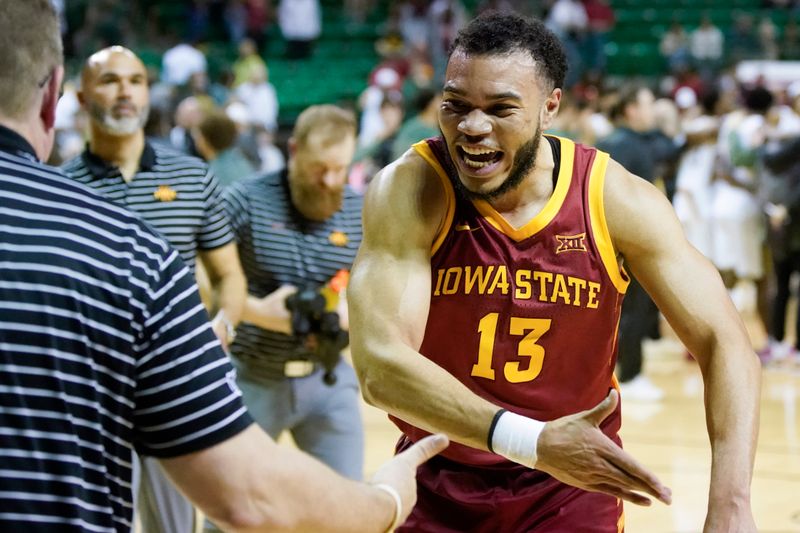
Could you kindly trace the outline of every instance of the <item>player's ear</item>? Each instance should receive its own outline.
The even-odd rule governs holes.
[[[554,88],[547,97],[542,107],[540,119],[541,127],[543,131],[548,129],[552,124],[559,109],[562,95],[562,90],[559,88]]]

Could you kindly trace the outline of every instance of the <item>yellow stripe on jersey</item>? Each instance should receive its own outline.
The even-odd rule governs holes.
[[[593,163],[589,178],[589,208],[592,232],[594,240],[598,248],[606,271],[613,284],[620,293],[625,293],[629,283],[628,275],[618,262],[616,253],[607,225],[604,208],[604,195],[603,195],[605,175],[609,157],[607,153],[598,150]]]
[[[424,140],[416,143],[412,146],[419,155],[429,163],[436,172],[440,179],[446,195],[446,213],[441,225],[437,233],[431,248],[431,256],[433,256],[443,243],[449,231],[453,221],[455,212],[455,195],[453,187],[445,170],[431,150],[427,142]]]
[[[475,207],[491,225],[509,237],[518,242],[532,236],[549,224],[560,210],[569,189],[572,178],[575,146],[571,140],[565,138],[557,137],[561,145],[561,161],[555,189],[552,195],[543,208],[536,216],[520,228],[515,228],[485,200],[472,200]]]

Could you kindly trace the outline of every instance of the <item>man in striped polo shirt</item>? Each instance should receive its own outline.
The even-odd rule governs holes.
[[[372,486],[346,480],[297,450],[278,446],[253,423],[241,402],[230,365],[207,320],[189,269],[174,249],[137,217],[40,162],[50,154],[54,137],[55,110],[63,74],[58,18],[49,0],[0,0],[0,175],[0,474],[0,531],[68,531],[131,532],[133,525],[131,456],[133,449],[158,457],[174,482],[211,517],[228,528],[264,531],[386,531],[404,520],[416,500],[414,477],[417,465],[445,447],[447,440],[441,436],[380,468]]]
[[[198,256],[208,273],[214,293],[217,310],[212,325],[224,347],[233,339],[235,326],[239,321],[245,297],[245,283],[230,227],[220,202],[220,188],[204,161],[148,143],[143,130],[149,111],[149,97],[146,70],[139,58],[125,47],[113,46],[91,55],[84,65],[78,97],[90,118],[90,137],[88,147],[81,155],[66,163],[63,168],[70,177],[93,188],[114,202],[137,213],[159,231],[180,253],[192,272]],[[184,497],[173,489],[154,460],[145,459],[142,463],[141,519],[148,531],[162,530],[169,533],[191,533],[194,511]]]
[[[347,173],[355,150],[356,122],[353,113],[332,105],[309,107],[299,116],[290,139],[288,168],[284,171],[234,183],[225,191],[224,202],[238,241],[243,266],[248,282],[248,297],[239,334],[231,349],[245,403],[257,422],[274,438],[288,429],[299,447],[320,459],[338,472],[353,479],[361,479],[363,466],[363,431],[360,414],[357,381],[352,367],[338,357],[338,350],[332,350],[334,360],[326,366],[317,353],[307,348],[306,337],[293,330],[285,299],[299,288],[313,291],[329,285],[339,272],[349,270],[361,240],[361,198],[346,185]],[[337,301],[340,318],[346,313],[346,301],[342,296]],[[325,382],[324,374],[329,368],[335,377],[335,383]]]

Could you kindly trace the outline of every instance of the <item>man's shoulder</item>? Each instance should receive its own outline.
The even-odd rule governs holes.
[[[82,173],[87,172],[88,168],[85,159],[85,151],[72,158],[62,163],[59,168],[69,177]]]
[[[29,214],[35,213],[41,220],[50,222],[55,226],[64,226],[70,220],[80,220],[78,226],[83,230],[107,241],[109,244],[123,240],[138,245],[144,245],[152,250],[167,250],[166,243],[152,228],[131,211],[115,204],[90,187],[69,178],[63,169],[40,163],[31,162],[23,167],[17,166],[17,170],[10,172],[0,162],[0,191],[11,194],[17,203]],[[70,231],[77,231],[70,224]]]
[[[156,158],[155,165],[155,170],[166,170],[177,167],[181,169],[190,170],[194,170],[205,173],[208,171],[208,164],[198,157],[187,154],[160,142],[154,142],[148,139],[148,144],[152,149]]]
[[[234,182],[225,188],[223,195],[231,204],[238,204],[239,208],[249,210],[257,205],[261,208],[273,208],[277,205],[285,205],[288,198],[287,188],[284,182],[285,178],[282,172],[275,173],[260,173]]]
[[[269,201],[273,196],[280,196],[285,187],[285,177],[282,172],[276,172],[274,173],[258,173],[232,183],[229,187],[229,190],[246,193],[251,193],[261,191],[268,191],[268,196],[262,199]]]

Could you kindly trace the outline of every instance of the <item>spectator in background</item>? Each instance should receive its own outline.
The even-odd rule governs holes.
[[[403,0],[399,5],[398,22],[399,30],[403,37],[404,41],[409,48],[412,54],[428,55],[430,29],[427,17],[429,3],[428,0]]]
[[[581,0],[555,0],[545,21],[548,28],[555,33],[564,46],[570,68],[568,69],[565,87],[571,87],[580,79],[584,70],[580,52],[583,40],[588,27],[588,19],[586,10]]]
[[[786,330],[787,308],[791,293],[791,278],[793,274],[800,272],[800,161],[797,156],[800,151],[800,131],[792,135],[783,135],[770,138],[760,150],[760,159],[774,186],[767,192],[762,186],[762,194],[767,203],[766,211],[769,218],[768,239],[772,257],[776,288],[775,296],[772,302],[767,345],[759,354],[764,362],[787,360],[800,361],[800,313],[796,314],[794,329],[794,344],[787,343]]]
[[[426,138],[435,136],[439,133],[438,112],[441,101],[441,91],[425,88],[418,91],[413,101],[412,109],[414,113],[409,119],[404,122],[393,139],[391,153],[391,161],[398,158],[415,143]]]
[[[274,13],[272,0],[245,0],[245,4],[247,16],[246,36],[255,42],[260,53],[266,54],[268,45],[268,31],[274,22]]]
[[[197,43],[207,40],[209,36],[209,24],[211,16],[211,8],[209,0],[190,0],[189,5],[187,10],[186,27],[187,38],[189,42]]]
[[[795,17],[790,17],[783,28],[780,43],[780,58],[783,60],[796,60],[800,59],[800,31]]]
[[[654,174],[657,185],[665,194],[671,202],[675,191],[675,176],[680,154],[684,146],[681,133],[679,111],[674,101],[670,98],[659,98],[653,103],[654,127],[646,135],[649,142],[655,164]],[[657,331],[654,338],[658,338]]]
[[[251,69],[249,78],[234,90],[235,97],[247,107],[250,124],[257,124],[271,131],[276,130],[279,110],[279,104],[275,87],[268,80],[268,72],[265,66],[254,64]]]
[[[262,128],[255,127],[253,130],[257,153],[260,161],[260,166],[258,169],[261,173],[268,174],[278,173],[284,170],[286,166],[286,162],[284,154],[275,144],[275,133]]]
[[[676,213],[684,228],[687,238],[702,254],[711,259],[713,251],[712,243],[711,210],[713,202],[713,182],[716,157],[716,143],[719,127],[719,121],[715,111],[719,95],[716,91],[709,91],[703,96],[702,106],[698,106],[697,97],[690,88],[681,88],[676,95],[676,103],[683,114],[682,127],[688,147],[679,160],[676,178],[676,191],[673,202]]]
[[[312,56],[314,41],[320,36],[322,29],[322,16],[319,0],[280,0],[278,11],[278,23],[283,36],[286,41],[286,57],[290,59],[303,59]]]
[[[765,117],[773,103],[773,95],[762,86],[744,91],[745,109],[737,109],[725,116],[721,124],[718,145],[718,168],[713,207],[714,262],[731,293],[732,300],[741,311],[750,311],[756,306],[765,328],[768,322],[765,302],[763,253],[764,241],[764,217],[760,200],[757,194],[759,183],[758,152],[765,140],[766,122]]]
[[[608,37],[615,24],[615,17],[614,12],[607,0],[582,0],[587,17],[587,31],[582,54],[585,70],[604,73],[606,69],[606,61],[605,46],[608,41]]]
[[[670,72],[675,73],[686,68],[691,64],[690,43],[690,37],[681,23],[674,19],[667,31],[662,36],[659,45],[659,51],[661,55],[665,60]]]
[[[207,72],[207,61],[205,55],[194,45],[196,43],[180,42],[165,52],[162,58],[162,65],[161,76],[163,81],[168,84],[174,86],[184,85],[188,82],[191,75],[196,72]]]
[[[352,160],[364,166],[363,171],[366,182],[369,182],[374,174],[391,162],[392,147],[404,117],[404,104],[401,93],[394,91],[384,94],[379,110],[381,129],[375,131],[373,139],[369,144],[359,147]]]
[[[246,106],[238,101],[234,100],[225,106],[226,115],[234,121],[238,129],[237,145],[241,151],[254,167],[258,168],[262,163],[258,148],[255,131],[257,127],[250,120],[249,112]]]
[[[757,33],[761,51],[761,55],[760,59],[769,60],[776,60],[779,58],[778,41],[778,31],[775,25],[769,16],[763,16],[760,21],[757,28]]]
[[[238,43],[238,57],[234,62],[232,68],[234,76],[233,86],[235,88],[253,79],[254,75],[260,74],[261,68],[268,73],[267,65],[259,54],[255,41],[249,38],[245,38]]]
[[[348,20],[352,25],[359,26],[363,25],[366,21],[367,16],[372,10],[375,4],[374,0],[344,0],[344,13]]]
[[[611,118],[616,127],[610,136],[598,141],[597,148],[607,152],[628,171],[652,183],[656,177],[656,162],[648,135],[655,126],[654,104],[655,100],[653,93],[647,88],[635,84],[623,88],[619,93],[617,101],[611,112]],[[638,281],[633,276],[627,289],[619,325],[618,354],[618,376],[622,398],[637,401],[659,401],[664,394],[642,371],[643,356],[642,343],[645,338],[652,336],[658,327],[658,310],[650,297]]]
[[[191,96],[196,98],[204,109],[216,105],[216,100],[211,96],[210,91],[211,86],[206,71],[198,71],[191,74],[186,84],[180,86],[173,89],[172,93],[174,101],[180,102]]]
[[[760,58],[762,52],[760,43],[754,26],[753,17],[749,12],[740,12],[733,15],[733,24],[729,27],[727,36],[725,38],[725,51],[727,55],[727,64],[734,65],[743,60]]]
[[[435,83],[440,83],[443,78],[449,51],[459,30],[464,26],[467,20],[466,10],[461,0],[434,0],[430,5],[427,16],[430,24],[428,35],[429,40],[428,47],[428,56],[434,71],[434,77]]]
[[[699,25],[691,34],[690,41],[691,39],[690,48],[693,65],[699,73],[704,82],[709,83],[713,81],[722,66],[725,40],[722,31],[713,23],[709,14],[705,13],[702,17]]]
[[[386,99],[402,99],[403,75],[395,68],[387,66],[377,68],[370,76],[369,84],[359,97],[359,105],[361,112],[358,140],[358,148],[364,148],[374,143],[388,129],[381,112],[381,107]]]
[[[218,180],[221,186],[226,187],[236,181],[246,177],[253,173],[255,169],[236,145],[238,134],[237,124],[222,111],[214,111],[206,115],[200,122],[197,128],[192,130],[192,134],[196,148]]]
[[[180,101],[175,110],[174,117],[174,124],[169,133],[169,144],[173,148],[185,154],[199,157],[191,135],[191,131],[198,126],[206,111],[201,100],[194,96],[190,96]]]
[[[237,45],[247,36],[248,18],[248,12],[245,0],[228,0],[225,4],[223,15],[226,29],[230,42]]]

